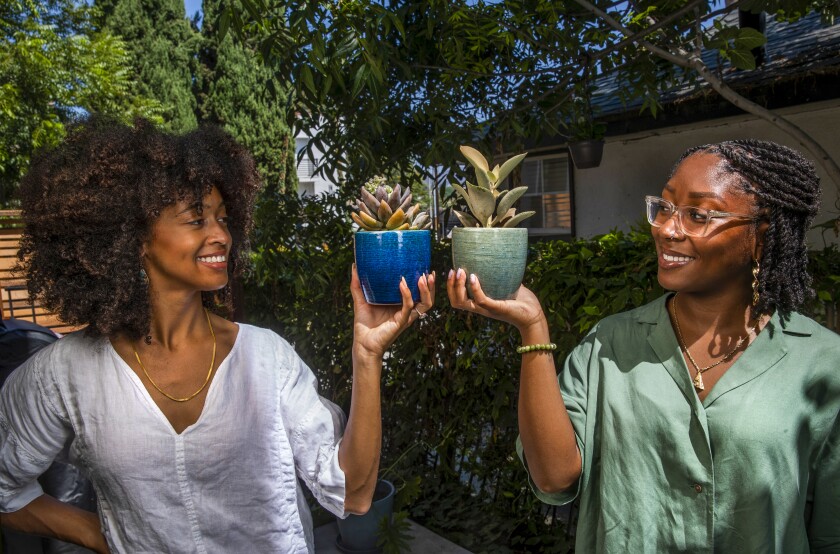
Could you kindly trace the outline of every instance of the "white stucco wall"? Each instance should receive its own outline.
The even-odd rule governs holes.
[[[686,148],[697,145],[734,139],[751,138],[770,140],[798,149],[812,160],[813,155],[806,151],[787,135],[769,124],[752,116],[741,116],[611,138],[605,144],[603,160],[598,168],[574,171],[576,236],[589,237],[616,229],[626,230],[634,223],[643,222],[643,197],[648,194],[660,194],[674,163]],[[840,163],[840,100],[804,105],[780,111],[809,133]],[[820,165],[816,164],[822,180],[823,192],[822,210],[815,221],[819,223],[837,215],[838,186],[828,181]],[[814,246],[821,247],[822,241],[820,232],[812,232],[809,238]],[[834,238],[831,232],[825,236]]]
[[[297,172],[299,182],[298,191],[299,194],[316,195],[333,192],[337,186],[339,180],[336,175],[312,175],[312,171],[313,165],[324,155],[316,148],[312,152],[313,156],[304,155],[303,159],[298,163]],[[300,153],[306,146],[311,138],[307,134],[302,132],[296,136],[296,155]]]

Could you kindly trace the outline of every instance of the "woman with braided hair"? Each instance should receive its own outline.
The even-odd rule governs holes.
[[[513,323],[521,333],[523,346],[519,408],[520,439],[516,444],[537,496],[550,504],[565,504],[580,496],[576,552],[839,552],[840,544],[840,337],[796,311],[811,293],[805,237],[819,206],[820,186],[813,165],[795,151],[768,141],[740,140],[691,148],[681,157],[659,197],[646,197],[647,214],[658,255],[658,281],[669,293],[648,305],[601,320],[567,358],[557,384],[547,321],[537,298],[524,286],[511,301],[487,299],[476,278],[459,270],[447,278],[447,289],[454,306]],[[474,300],[467,298],[466,287],[471,286]]]
[[[402,280],[402,306],[374,306],[366,303],[354,268],[349,286],[353,297],[352,400],[349,416],[318,394],[316,377],[286,341],[271,331],[229,321],[230,276],[243,268],[247,255],[247,238],[259,179],[252,157],[225,132],[210,126],[177,137],[160,132],[143,120],[130,127],[95,118],[77,124],[60,147],[38,154],[21,186],[25,226],[21,252],[30,290],[69,323],[88,326],[40,351],[10,376],[0,395],[0,523],[11,528],[80,544],[99,553],[301,553],[314,551],[312,521],[301,484],[306,485],[320,504],[338,516],[368,511],[376,484],[381,442],[380,384],[383,352],[434,303],[434,275],[419,277],[420,302],[414,304],[408,285]],[[98,515],[78,509],[44,494],[36,479],[56,458],[66,459],[89,476],[97,495]]]

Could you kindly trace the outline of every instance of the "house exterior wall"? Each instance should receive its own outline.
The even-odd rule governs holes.
[[[304,155],[297,164],[297,173],[299,182],[298,191],[300,195],[306,194],[310,196],[333,192],[336,188],[339,181],[338,177],[332,174],[324,175],[314,175],[314,167],[319,164],[323,155],[316,147],[312,152],[313,156]],[[296,137],[295,141],[296,145],[296,155],[299,155],[309,142],[310,138],[306,133],[299,133]]]
[[[643,196],[650,194],[659,195],[675,162],[685,149],[697,145],[734,139],[753,138],[774,141],[797,149],[813,160],[813,155],[797,144],[793,139],[765,121],[746,115],[676,127],[659,129],[649,132],[607,138],[602,163],[598,168],[582,170],[574,169],[574,212],[576,236],[586,238],[615,229],[627,230],[636,223],[644,223]],[[840,162],[840,142],[837,138],[837,130],[840,126],[840,100],[802,105],[779,111],[813,136],[832,156],[836,161]],[[816,164],[823,186],[822,210],[814,222],[819,223],[837,216],[840,183],[829,183],[820,165]],[[820,247],[824,243],[820,231],[812,231],[808,238],[813,246]],[[836,240],[831,232],[825,234],[826,238]]]

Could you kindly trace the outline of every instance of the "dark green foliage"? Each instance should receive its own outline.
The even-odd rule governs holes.
[[[563,523],[552,523],[553,512],[533,497],[514,449],[519,368],[518,334],[506,325],[450,309],[445,290],[445,276],[451,266],[449,244],[434,243],[433,266],[439,275],[436,305],[427,319],[402,334],[385,360],[382,385],[384,436],[381,474],[397,485],[397,507],[408,510],[412,518],[475,552],[566,552],[569,545]],[[352,309],[349,291],[349,274],[353,257],[351,228],[346,216],[346,200],[330,196],[321,201],[274,194],[259,206],[254,269],[246,284],[249,319],[275,328],[290,341],[319,377],[322,393],[348,409],[351,375]],[[616,232],[589,240],[541,242],[532,246],[525,283],[538,295],[546,308],[554,340],[560,347],[556,357],[558,365],[596,321],[607,315],[639,306],[663,293],[656,280],[656,258],[648,231]],[[840,252],[834,247],[812,254],[812,269],[821,299],[835,302],[840,296]],[[834,305],[815,301],[807,310],[821,321],[834,314]]]
[[[296,190],[297,184],[294,139],[286,120],[291,113],[286,96],[274,82],[276,78],[274,72],[264,66],[255,53],[245,48],[231,36],[221,37],[216,24],[220,0],[204,0],[204,15],[195,84],[199,120],[220,125],[229,132],[254,155],[264,181],[268,187],[280,190]]]
[[[88,5],[67,0],[33,0],[25,1],[0,2],[0,136],[0,207],[9,206],[18,182],[28,168],[30,156],[36,148],[58,144],[64,135],[65,126],[78,112],[95,111],[125,120],[140,116],[159,121],[160,104],[137,94],[132,82],[126,45],[111,33],[95,31],[92,19],[94,13]]]
[[[192,92],[192,68],[199,39],[186,17],[183,0],[107,0],[102,6],[104,28],[122,37],[128,48],[139,93],[159,101],[163,107],[163,117],[166,129],[175,132],[185,132],[196,127],[196,102]]]

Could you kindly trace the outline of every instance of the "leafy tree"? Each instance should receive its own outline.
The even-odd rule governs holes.
[[[138,90],[142,95],[158,100],[163,107],[163,117],[166,129],[177,132],[187,131],[197,126],[196,103],[192,90],[193,85],[192,68],[198,43],[198,36],[186,18],[183,0],[97,0],[95,4],[101,13],[99,24],[105,29],[120,36],[125,42],[128,48]]]
[[[56,144],[64,135],[65,125],[79,113],[90,112],[105,113],[126,120],[139,116],[159,121],[160,104],[135,93],[129,69],[129,60],[125,45],[121,40],[106,32],[94,32],[92,25],[90,6],[70,0],[36,1],[8,1],[0,7],[0,134],[0,206],[8,206],[18,182],[27,169],[32,152],[39,147]]]
[[[621,2],[606,0],[419,0],[369,1],[241,0],[244,11],[228,3],[218,22],[223,29],[230,24],[255,47],[280,75],[290,75],[295,88],[295,100],[306,122],[322,122],[317,139],[334,147],[325,160],[332,168],[363,175],[394,165],[453,166],[457,143],[483,141],[486,151],[504,143],[507,151],[517,151],[521,138],[538,139],[547,134],[572,134],[576,100],[585,100],[600,75],[618,72],[622,98],[646,98],[645,109],[658,110],[658,95],[680,81],[704,80],[730,102],[765,119],[793,135],[821,161],[835,183],[840,185],[840,171],[821,146],[789,121],[736,93],[697,56],[699,47],[712,48],[737,67],[748,69],[755,63],[749,51],[765,40],[761,34],[710,22],[737,8],[738,2],[717,10],[715,2],[696,0]],[[827,17],[838,10],[837,2],[825,0],[744,0],[744,7],[794,19],[817,9]]]
[[[220,0],[204,0],[204,23],[201,29],[202,41],[196,78],[196,94],[199,120],[221,125],[254,154],[266,185],[280,191],[297,189],[294,137],[286,118],[294,113],[290,108],[285,94],[275,83],[275,74],[261,62],[256,54],[233,40],[232,36],[223,37],[218,32],[216,22]]]

